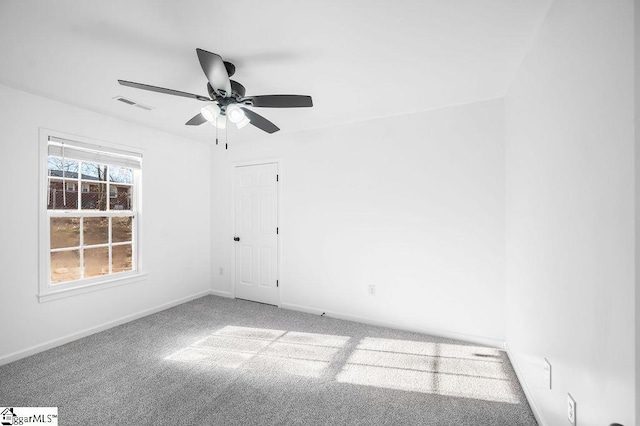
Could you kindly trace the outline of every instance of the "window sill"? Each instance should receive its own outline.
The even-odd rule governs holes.
[[[133,275],[129,275],[122,277],[106,279],[102,281],[77,287],[55,290],[41,293],[37,296],[40,303],[47,302],[60,299],[105,289],[133,283],[146,280],[148,274],[140,272]]]

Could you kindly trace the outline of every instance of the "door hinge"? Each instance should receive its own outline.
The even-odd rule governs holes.
[[[276,229],[276,233],[279,234],[279,229],[278,226]]]
[[[279,180],[279,176],[277,173],[276,178],[277,183]]]
[[[276,280],[276,286],[279,287],[279,282],[280,281]]]

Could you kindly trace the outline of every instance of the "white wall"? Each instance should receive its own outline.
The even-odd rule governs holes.
[[[259,135],[254,128],[230,135],[230,149],[213,147],[212,190],[212,225],[213,287],[222,294],[232,291],[233,245],[231,198],[233,164],[237,162],[278,158],[282,160],[281,183],[281,218],[282,270],[280,278],[283,306],[390,325],[398,327],[477,340],[488,339],[493,343],[504,340],[504,102],[497,100],[469,105],[318,130],[289,134]],[[377,285],[377,296],[367,295],[368,284]],[[251,134],[251,142],[241,139]],[[219,267],[224,268],[225,274],[219,275]]]
[[[210,290],[210,146],[115,119],[6,87],[0,85],[0,183],[0,294],[2,317],[0,324],[0,362],[33,347],[190,296]],[[39,126],[137,148],[144,149],[143,184],[144,232],[142,242],[145,269],[149,276],[144,281],[67,298],[41,303],[37,301],[38,279],[38,166]]]
[[[566,425],[566,394],[570,393],[577,402],[578,424],[582,426],[601,426],[616,422],[634,426],[634,348],[636,339],[634,322],[634,228],[633,5],[631,0],[599,1],[555,0],[506,99],[507,181],[507,339],[513,360],[546,425]],[[553,390],[545,389],[542,361],[547,356],[553,367]]]

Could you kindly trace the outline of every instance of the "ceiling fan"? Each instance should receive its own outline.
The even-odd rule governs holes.
[[[235,67],[232,63],[225,61],[219,55],[197,48],[196,52],[202,69],[208,80],[207,87],[209,97],[145,84],[122,80],[117,80],[121,85],[149,91],[196,99],[207,103],[198,114],[184,124],[189,125],[199,125],[208,121],[216,127],[222,129],[226,128],[227,119],[239,128],[250,124],[268,133],[273,133],[280,130],[277,126],[262,116],[246,107],[286,108],[313,107],[312,97],[304,95],[273,95],[245,96],[246,92],[245,87],[240,83],[229,78],[235,73]]]

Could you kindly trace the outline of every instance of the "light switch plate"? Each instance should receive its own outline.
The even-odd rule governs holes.
[[[575,401],[570,394],[567,394],[567,416],[569,421],[571,425],[575,426],[576,424],[576,403]]]
[[[544,375],[546,386],[547,384],[548,389],[552,389],[552,367],[549,361],[545,358],[544,361],[544,369],[545,377]]]

